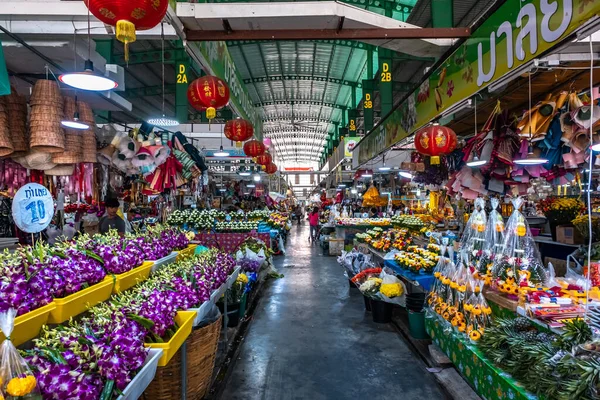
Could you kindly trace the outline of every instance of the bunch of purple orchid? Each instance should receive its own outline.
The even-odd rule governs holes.
[[[110,310],[111,314],[106,314],[107,310],[100,307],[92,309],[93,317],[84,319],[78,323],[71,321],[70,325],[51,330],[46,329],[41,338],[34,340],[35,349],[23,352],[37,379],[43,398],[56,400],[73,399],[97,400],[106,392],[109,398],[126,388],[146,360],[147,350],[144,346],[144,331],[138,323],[128,318],[122,313]]]
[[[94,236],[95,251],[103,261],[106,272],[112,274],[121,274],[129,271],[143,263],[143,253],[127,240],[119,237],[116,231],[112,231],[107,234],[103,235],[98,234]]]

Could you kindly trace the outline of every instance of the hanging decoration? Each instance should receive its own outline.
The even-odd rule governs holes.
[[[434,124],[421,130],[416,134],[414,143],[416,148],[419,153],[430,156],[432,165],[436,165],[440,164],[440,156],[448,154],[456,148],[457,144],[457,138],[455,132],[451,129],[447,127]]]
[[[265,153],[256,157],[256,163],[259,165],[265,166],[269,165],[272,161],[272,158],[270,154],[269,153]]]
[[[257,157],[265,153],[265,145],[259,141],[255,140],[250,140],[244,144],[243,149],[245,154],[250,157]]]
[[[216,110],[226,106],[230,98],[230,92],[226,83],[218,77],[212,76],[205,76],[197,79],[189,85],[187,94],[189,103],[198,111],[202,111],[206,110],[206,118],[210,121],[216,117]]]
[[[116,27],[116,39],[123,43],[125,48],[125,60],[129,61],[129,55],[128,44],[136,41],[136,30],[145,30],[152,29],[160,23],[166,14],[169,2],[168,0],[84,0],[84,2],[92,14],[101,21],[109,25]]]
[[[278,169],[275,163],[269,163],[265,168],[265,172],[270,175],[276,173]]]
[[[243,142],[253,137],[254,131],[252,124],[248,121],[243,119],[238,119],[227,121],[224,128],[224,133],[225,137],[232,141],[237,142]]]

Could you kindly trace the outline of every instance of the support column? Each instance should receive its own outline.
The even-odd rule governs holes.
[[[431,9],[432,24],[434,28],[449,28],[453,27],[453,0],[432,0],[430,9]]]
[[[381,113],[382,118],[392,111],[393,103],[393,88],[392,65],[392,54],[390,50],[386,49],[380,49],[378,58],[379,64],[379,71],[378,82],[380,95]]]
[[[188,72],[189,68],[189,60],[177,61],[175,65],[176,79],[175,106],[175,118],[181,123],[185,123],[189,120],[188,115],[188,106],[187,91],[189,84]]]

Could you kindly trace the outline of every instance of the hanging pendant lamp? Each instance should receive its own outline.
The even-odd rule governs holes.
[[[166,117],[165,114],[165,63],[164,52],[165,54],[164,45],[164,26],[161,22],[161,42],[162,76],[162,117],[154,118],[147,120],[148,123],[155,126],[164,127],[171,127],[178,126],[179,122],[175,119]]]

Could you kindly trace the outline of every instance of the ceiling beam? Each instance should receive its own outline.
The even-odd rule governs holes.
[[[328,39],[358,40],[395,39],[448,39],[467,38],[471,36],[470,28],[463,27],[459,28],[386,28],[364,29],[344,29],[338,32],[332,29],[309,29],[263,30],[240,30],[229,33],[225,31],[191,30],[186,30],[186,40],[191,41],[263,40],[285,40]]]
[[[300,105],[319,106],[334,108],[345,110],[348,108],[347,106],[330,103],[325,103],[321,101],[311,100],[291,99],[287,101],[284,100],[280,101],[276,101],[257,103],[254,104],[254,107],[263,107],[268,106],[287,105],[296,106]]]
[[[271,81],[305,81],[324,82],[333,83],[345,86],[356,87],[362,87],[362,83],[326,77],[322,77],[307,75],[286,75],[284,76],[255,77],[252,79],[244,79],[244,84],[257,83]]]

